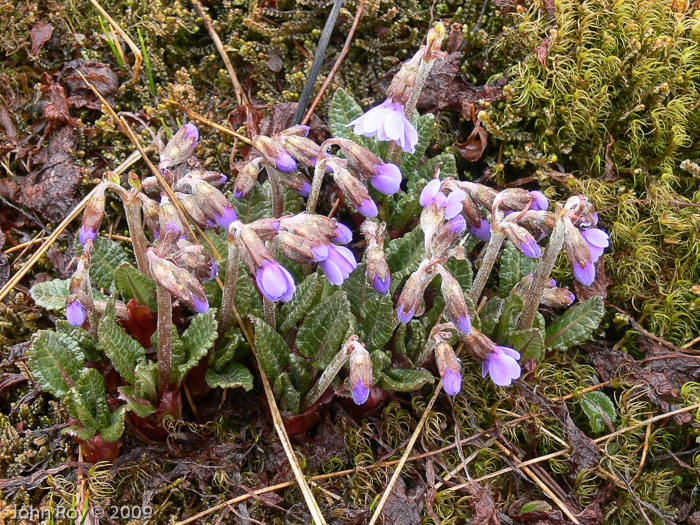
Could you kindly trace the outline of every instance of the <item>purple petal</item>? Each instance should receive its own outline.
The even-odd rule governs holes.
[[[403,112],[403,108],[400,104],[392,104],[392,111],[385,117],[383,129],[386,137],[391,140],[399,142],[399,141],[403,142],[404,134],[404,128],[406,120]],[[379,138],[380,133],[378,133]]]
[[[469,228],[470,233],[482,241],[489,241],[491,236],[490,226],[489,222],[484,219],[479,219],[479,226],[475,227],[470,225]]]
[[[454,217],[448,221],[450,232],[460,234],[464,232],[466,228],[466,221],[464,217],[460,214],[459,214]]]
[[[225,183],[228,179],[227,175],[221,174],[219,178],[216,182],[220,184],[221,184]]]
[[[222,216],[216,216],[216,223],[223,228],[228,228],[229,225],[234,222],[237,218],[235,210],[232,206],[227,206],[224,208],[224,212]]]
[[[281,151],[279,157],[275,158],[276,167],[279,171],[286,172],[290,172],[294,171],[297,167],[297,163],[291,155],[285,151]]]
[[[418,144],[419,138],[418,134],[416,129],[412,123],[406,119],[405,124],[404,133],[405,131],[404,139],[404,143],[402,147],[403,151],[406,152],[415,153],[416,145]]]
[[[493,383],[499,386],[509,386],[513,379],[520,377],[521,371],[520,366],[515,358],[501,350],[502,347],[496,347],[496,351],[488,356],[488,371]]]
[[[467,196],[465,192],[461,190],[455,190],[450,193],[447,197],[445,203],[445,217],[448,221],[461,212],[463,208],[463,201]]]
[[[281,300],[286,301],[290,299],[296,289],[290,273],[285,268],[275,261],[264,261],[262,268],[257,270],[256,280],[261,291],[268,300],[275,302]]]
[[[244,190],[239,190],[235,188],[234,189],[233,194],[235,198],[239,199],[243,197],[244,195]]]
[[[82,326],[85,321],[86,317],[86,311],[84,307],[76,300],[68,305],[66,309],[66,318],[71,325],[76,326]]]
[[[574,262],[573,269],[573,273],[575,278],[582,284],[586,286],[592,285],[595,279],[595,267],[593,262],[589,261],[584,266],[580,266]]]
[[[293,191],[299,195],[303,197],[307,197],[309,196],[311,187],[309,182],[308,181],[304,181],[303,185],[298,189],[294,189]]]
[[[436,178],[426,184],[421,193],[419,200],[420,205],[425,207],[434,202],[441,188],[441,180]]]
[[[460,332],[466,335],[470,334],[471,328],[471,321],[469,315],[465,316],[461,316],[457,319],[451,319],[452,321]]]
[[[521,251],[527,256],[531,258],[537,258],[541,256],[541,250],[534,239],[528,237],[528,241],[520,245]]]
[[[458,394],[460,392],[462,384],[462,377],[460,373],[454,371],[449,368],[445,368],[445,373],[443,379],[443,386],[446,393],[453,396]]]
[[[196,145],[199,139],[199,132],[197,127],[193,124],[189,123],[184,126],[186,130],[185,138],[194,138],[192,146]]]
[[[373,187],[382,193],[390,195],[399,191],[402,179],[401,171],[399,169],[396,165],[390,163],[376,166],[377,175],[371,178],[370,181]]]
[[[404,324],[408,323],[413,317],[413,316],[415,312],[415,308],[413,308],[408,312],[404,312],[403,307],[400,303],[397,307],[397,315],[399,320]]]
[[[529,192],[535,199],[531,205],[531,209],[537,211],[543,210],[547,210],[549,206],[549,201],[545,195],[542,192],[535,190]]]
[[[352,231],[345,225],[336,221],[335,226],[336,224],[335,236],[330,239],[333,243],[340,244],[346,244],[352,241]]]
[[[335,285],[341,285],[353,270],[357,267],[357,263],[351,251],[343,246],[337,246],[331,245],[327,247],[328,249],[328,257],[319,264],[329,281]]]
[[[369,218],[376,217],[378,213],[378,209],[376,205],[373,200],[369,199],[363,199],[361,205],[357,207],[357,211],[364,216]]]
[[[496,349],[499,350],[509,356],[518,361],[521,357],[520,353],[513,349],[508,347],[502,346],[495,346]]]
[[[324,245],[315,246],[310,249],[314,255],[313,262],[320,262],[328,257],[328,247]]]
[[[361,405],[366,402],[369,396],[370,391],[364,385],[361,379],[358,379],[356,386],[352,390],[352,396],[354,401],[357,405]]]
[[[604,249],[609,246],[609,235],[602,230],[595,228],[587,230],[581,232],[581,233],[588,245],[592,261],[595,262],[602,256]]]
[[[384,120],[387,114],[391,112],[391,101],[385,100],[383,103],[370,109],[366,113],[350,122],[347,126],[354,126],[354,134],[372,137],[376,136],[379,129],[383,127]]]
[[[90,228],[81,226],[79,230],[79,238],[80,242],[83,247],[88,240],[95,242],[97,236],[97,231]]]
[[[319,263],[319,265],[323,271],[327,278],[330,283],[338,286],[342,285],[344,280],[343,275],[339,267],[331,260],[327,258]]]
[[[372,283],[372,285],[377,292],[381,294],[385,294],[389,291],[391,280],[390,275],[387,275],[385,279],[383,280],[377,275]]]
[[[204,313],[208,312],[209,308],[208,302],[206,298],[201,299],[193,295],[194,311],[200,313]]]
[[[218,266],[214,260],[212,260],[211,263],[210,268],[210,272],[209,276],[205,279],[202,280],[208,281],[214,279],[218,274]]]

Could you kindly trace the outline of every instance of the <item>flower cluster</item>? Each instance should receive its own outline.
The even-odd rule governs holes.
[[[595,264],[609,245],[609,235],[604,231],[597,228],[598,217],[591,204],[583,195],[571,197],[564,206],[565,214],[563,218],[566,230],[565,250],[572,265],[574,277],[583,285],[590,286],[595,279]]]

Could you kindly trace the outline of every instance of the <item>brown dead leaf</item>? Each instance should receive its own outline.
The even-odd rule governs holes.
[[[602,257],[595,263],[596,271],[596,277],[594,281],[590,286],[585,286],[574,279],[574,289],[580,301],[584,301],[589,298],[598,295],[605,299],[607,298],[607,289],[614,283],[606,274],[603,259]]]
[[[44,45],[51,37],[53,33],[53,28],[47,21],[41,20],[31,28],[31,55],[37,58]]]
[[[537,46],[536,46],[534,50],[540,63],[544,66],[546,66],[546,61],[548,56],[548,52],[551,45],[551,38],[547,37]]]
[[[0,122],[5,130],[5,132],[9,139],[13,142],[15,142],[17,138],[17,130],[7,108],[4,104],[0,103]]]
[[[475,162],[481,158],[488,144],[488,140],[489,134],[481,124],[478,120],[473,130],[467,139],[467,140],[461,143],[456,143],[455,146],[463,158],[468,161]]]
[[[118,75],[112,70],[109,64],[79,59],[67,63],[59,76],[59,81],[66,91],[68,104],[72,107],[79,108],[86,107],[90,109],[101,109],[101,103],[80,76],[79,71],[91,83],[111,105],[114,101],[114,97],[119,87]]]
[[[469,488],[469,492],[474,500],[472,504],[474,511],[474,515],[473,522],[484,525],[498,525],[499,522],[494,502],[492,491],[489,486],[483,486],[474,481]]]
[[[387,525],[418,525],[422,523],[422,511],[425,505],[424,496],[426,489],[424,482],[418,477],[413,478],[413,487],[408,490],[404,481],[400,475],[396,483],[386,501],[383,513],[383,522]]]
[[[63,87],[60,84],[56,83],[49,86],[49,102],[44,108],[43,114],[46,119],[60,122],[74,126],[78,125],[78,120],[70,116],[70,111]]]

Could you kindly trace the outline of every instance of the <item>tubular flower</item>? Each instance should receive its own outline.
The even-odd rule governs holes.
[[[404,152],[414,152],[419,139],[417,131],[413,124],[406,118],[403,104],[389,99],[372,108],[362,115],[350,122],[347,126],[354,126],[354,135],[363,135],[369,137],[375,137],[382,141],[394,141],[401,147]]]
[[[370,220],[365,220],[362,226],[362,232],[366,239],[367,243],[366,255],[367,265],[367,276],[369,281],[377,292],[381,294],[385,294],[389,291],[391,283],[391,277],[390,272],[383,248],[386,230],[386,223],[380,223]]]
[[[94,194],[88,201],[84,212],[81,226],[79,230],[79,238],[81,245],[85,245],[88,240],[94,242],[97,238],[99,229],[104,216],[106,198],[105,196],[106,184],[100,184],[97,188]]]
[[[343,195],[359,213],[366,217],[375,217],[378,213],[378,208],[370,196],[367,188],[365,184],[349,172],[345,162],[340,159],[332,158],[322,160],[328,168],[332,169],[334,180],[339,187]]]
[[[284,148],[278,141],[266,136],[261,136],[255,137],[254,144],[255,148],[271,166],[282,172],[291,172],[297,169],[297,162]]]
[[[160,155],[159,169],[165,169],[184,163],[193,153],[199,138],[198,128],[193,124],[189,123],[179,129],[175,135],[170,139]]]
[[[520,354],[516,351],[510,348],[501,346],[494,346],[492,351],[482,363],[482,378],[489,374],[494,384],[501,386],[509,386],[513,380],[519,378],[521,373],[521,369],[519,364]]]
[[[440,338],[435,347],[435,357],[439,372],[443,380],[443,386],[447,394],[454,396],[460,392],[462,384],[461,366],[458,358],[457,358],[451,345]]]
[[[166,289],[170,294],[191,306],[195,312],[204,313],[208,311],[209,307],[205,293],[199,281],[186,270],[182,268],[170,261],[161,257],[155,249],[149,248],[146,253],[149,263],[151,273],[156,283]]]
[[[450,319],[460,333],[467,334],[471,331],[471,321],[464,293],[459,283],[449,271],[441,265],[436,266],[442,278],[441,290],[446,303],[446,309]]]
[[[373,384],[372,363],[369,354],[363,345],[356,340],[353,344],[353,349],[350,355],[350,369],[349,382],[352,395],[354,402],[358,405],[364,404],[368,398]]]
[[[406,325],[420,308],[425,290],[427,286],[435,275],[435,269],[431,267],[429,261],[424,260],[419,267],[409,278],[404,286],[397,304],[397,315],[399,320]]]
[[[354,256],[350,250],[344,246],[328,245],[328,256],[318,264],[328,279],[332,284],[340,286],[343,282],[357,266],[357,263]]]
[[[66,318],[71,325],[76,326],[82,326],[86,319],[87,311],[77,298],[68,303],[66,310]]]
[[[273,302],[280,301],[286,302],[291,299],[295,291],[295,283],[289,271],[276,261],[272,260],[264,260],[260,268],[256,271],[256,282],[264,297]]]

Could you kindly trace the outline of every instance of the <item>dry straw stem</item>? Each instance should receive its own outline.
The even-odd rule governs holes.
[[[236,138],[249,145],[252,145],[252,141],[248,138],[222,125],[210,120],[194,111],[171,99],[163,99],[164,103],[176,106],[184,112],[190,117],[198,121],[223,133],[225,133]]]
[[[443,383],[441,378],[418,424],[415,429],[399,462],[371,518],[369,525],[374,525],[378,519],[389,496],[406,462],[413,447],[425,424],[439,393],[442,389]]]
[[[237,102],[239,106],[248,105],[248,101],[241,85],[238,79],[229,57],[224,48],[223,44],[214,27],[212,20],[202,7],[200,3],[196,0],[191,0],[192,4],[199,15],[203,20],[212,39],[224,63],[232,82]]]
[[[274,424],[297,481],[314,520],[319,525],[325,525],[325,521],[302,473],[292,449],[291,444],[285,430],[280,413],[275,401],[271,386],[258,362],[258,368],[270,407]],[[174,204],[180,211],[184,217],[190,218],[186,212],[172,190],[159,171],[146,155],[136,136],[127,123],[120,117],[116,113],[96,89],[81,75],[84,81],[102,102],[110,114],[120,125],[137,149],[142,152],[142,157]],[[202,237],[211,247],[217,258],[221,258],[214,246],[195,223],[195,226]],[[254,351],[257,359],[257,354],[252,335],[249,330],[244,330],[247,339]],[[188,221],[184,222],[194,240],[196,236]],[[244,325],[238,312],[234,309],[239,324],[243,329]],[[221,280],[217,278],[219,285],[223,286]]]
[[[341,52],[315,98],[306,113],[301,123],[302,124],[308,124],[313,114],[315,109],[324,95],[334,76],[348,52],[357,27],[361,18],[364,8],[366,0],[361,0],[356,13],[354,20],[345,42],[344,46]]]
[[[131,82],[135,83],[139,76],[142,62],[143,62],[143,56],[140,50],[124,30],[119,25],[96,0],[89,0],[101,14],[101,15],[105,17],[112,27],[123,39],[129,47],[134,55],[135,59],[133,76]]]
[[[7,295],[29,271],[36,263],[49,249],[60,235],[69,225],[82,211],[93,194],[96,191],[96,187],[84,198],[58,226],[51,235],[44,239],[43,243],[39,248],[27,262],[6,284],[0,291],[0,301],[4,299]],[[114,170],[115,173],[120,174],[141,158],[141,152],[133,152],[121,165]]]

